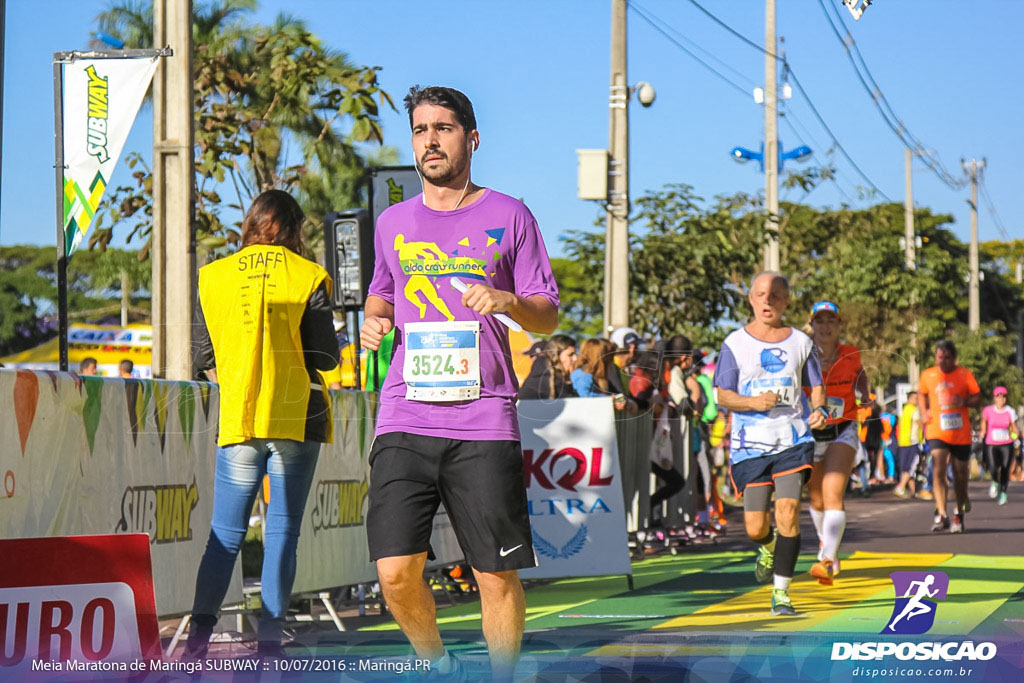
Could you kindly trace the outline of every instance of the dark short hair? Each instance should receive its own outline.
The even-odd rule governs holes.
[[[93,366],[97,366],[98,362],[96,358],[92,357],[86,357],[81,360],[80,365],[80,369],[84,370],[88,367]]]
[[[134,362],[128,359],[126,359],[119,362],[119,369],[124,372],[131,373],[134,368]]]
[[[941,350],[951,354],[954,358],[958,358],[958,352],[955,344],[952,340],[944,339],[936,343],[936,350]]]
[[[446,108],[453,112],[457,120],[467,133],[477,129],[477,125],[472,103],[465,94],[455,89],[441,86],[434,86],[422,87],[413,85],[404,99],[404,104],[409,116],[410,128],[413,124],[413,111],[421,104],[430,104]]]

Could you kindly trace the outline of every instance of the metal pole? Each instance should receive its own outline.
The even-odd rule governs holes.
[[[3,110],[4,68],[5,32],[6,0],[0,0],[0,114]],[[0,158],[2,158],[2,141],[3,135],[2,116],[0,116]]]
[[[64,189],[63,105],[62,91],[63,87],[63,58],[59,53],[54,55],[53,63],[55,142],[56,235],[58,308],[59,368],[61,372],[68,372],[68,335],[67,268],[66,239],[64,233],[64,209],[63,205]]]
[[[628,325],[629,313],[629,271],[628,217],[629,211],[628,180],[628,106],[629,90],[627,78],[627,61],[626,0],[612,0],[610,89],[609,96],[609,149],[610,153],[606,232],[604,323],[606,333],[616,327]]]
[[[1016,353],[1017,365],[1024,373],[1024,310],[1018,309],[1017,318],[1017,338]],[[1018,260],[1016,267],[1016,280],[1018,285],[1024,284],[1024,262]]]
[[[904,213],[905,221],[905,266],[909,274],[916,270],[916,236],[914,226],[913,193],[912,184],[912,153],[909,148],[905,148],[905,209]],[[919,368],[916,357],[917,349],[917,318],[912,317],[910,323],[911,340],[907,363],[908,379],[911,385],[917,387],[919,380]],[[915,301],[914,293],[911,292],[910,303],[913,317],[914,313]]]
[[[978,330],[980,325],[979,259],[978,238],[978,219],[977,215],[978,199],[978,177],[980,169],[984,167],[984,162],[979,162],[972,158],[969,164],[969,172],[971,183],[971,228],[969,254],[970,279],[969,284],[969,318],[968,322],[970,330]]]
[[[779,210],[778,197],[778,143],[777,120],[777,83],[775,9],[775,0],[766,0],[765,31],[765,142],[763,156],[765,179],[765,195],[768,217],[766,225],[772,235],[765,249],[765,270],[778,271],[780,266],[777,214]]]
[[[154,78],[154,139],[152,256],[153,260],[153,366],[153,376],[179,380],[191,380],[191,326],[196,287],[195,248],[193,210],[194,163],[193,154],[191,0],[153,0],[155,45],[170,45],[174,56],[162,59]]]

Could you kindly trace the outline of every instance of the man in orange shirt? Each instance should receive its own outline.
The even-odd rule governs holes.
[[[934,461],[934,495],[936,514],[932,531],[941,531],[948,528],[951,533],[963,533],[965,514],[972,508],[967,494],[970,452],[972,439],[968,407],[977,407],[983,402],[979,386],[971,371],[958,365],[956,346],[951,340],[942,340],[936,345],[935,354],[936,365],[922,372],[918,396],[918,406],[922,424],[927,425],[928,444]],[[957,507],[951,524],[946,515],[947,466],[951,455],[953,459],[954,489]]]

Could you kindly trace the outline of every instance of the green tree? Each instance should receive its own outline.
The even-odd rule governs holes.
[[[57,289],[56,284],[56,248],[52,246],[17,245],[0,248],[0,355],[6,355],[37,346],[56,334]],[[68,265],[68,314],[72,320],[94,321],[117,312],[119,305],[109,301],[118,291],[112,288],[107,273],[116,268],[123,268],[132,274],[136,285],[133,292],[142,298],[139,306],[145,309],[148,283],[147,268],[138,266],[138,253],[112,249],[105,253],[81,251]],[[120,288],[120,276],[115,287]]]
[[[1015,335],[1006,333],[1006,328],[1000,320],[983,325],[978,331],[970,331],[966,325],[957,323],[948,336],[957,346],[959,364],[971,370],[978,382],[985,400],[984,405],[990,402],[992,390],[997,386],[1006,386],[1009,392],[1008,401],[1009,405],[1020,405],[1024,398],[1024,376],[1011,359],[1015,352],[1014,345],[1016,339]],[[976,411],[976,417],[980,419],[980,411]]]
[[[666,336],[677,333],[685,333],[698,345],[717,346],[734,324],[730,321],[746,319],[745,282],[755,270],[762,253],[765,235],[763,215],[757,210],[757,199],[745,194],[717,197],[711,206],[705,209],[691,187],[683,184],[672,184],[638,198],[633,215],[630,238],[630,319],[632,326],[648,336]],[[602,311],[604,271],[604,233],[571,230],[563,240],[566,254],[575,265],[581,298],[589,307],[576,309],[587,314],[585,329],[599,331],[602,327],[593,322]]]
[[[559,331],[572,336],[580,340],[600,335],[603,300],[601,292],[594,292],[594,276],[588,272],[594,261],[563,258],[551,258],[551,265],[559,290],[560,303],[559,312]],[[583,240],[588,240],[593,233],[580,233]],[[567,240],[577,239],[571,236]]]
[[[378,113],[381,106],[395,107],[389,95],[377,85],[378,67],[353,66],[344,54],[326,47],[300,20],[281,13],[270,27],[252,22],[253,0],[225,0],[195,4],[193,18],[196,175],[196,224],[198,244],[210,250],[239,242],[240,219],[254,195],[274,187],[295,193],[308,216],[307,235],[315,244],[320,240],[320,218],[331,209],[365,205],[362,181],[366,164],[359,146],[383,140]],[[146,240],[145,255],[152,226],[152,172],[137,155],[129,158],[135,184],[117,188],[103,206],[102,222],[90,240],[90,246],[109,244],[115,224],[127,226],[129,240],[136,237]],[[152,2],[144,0],[114,4],[97,18],[100,29],[124,39],[129,47],[152,46]]]

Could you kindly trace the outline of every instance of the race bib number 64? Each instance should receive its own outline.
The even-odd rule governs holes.
[[[405,324],[405,356],[403,366],[403,378],[407,388],[406,399],[428,402],[446,402],[474,400],[480,397],[480,364],[479,343],[480,327],[478,321],[452,321],[454,322],[410,323]]]

